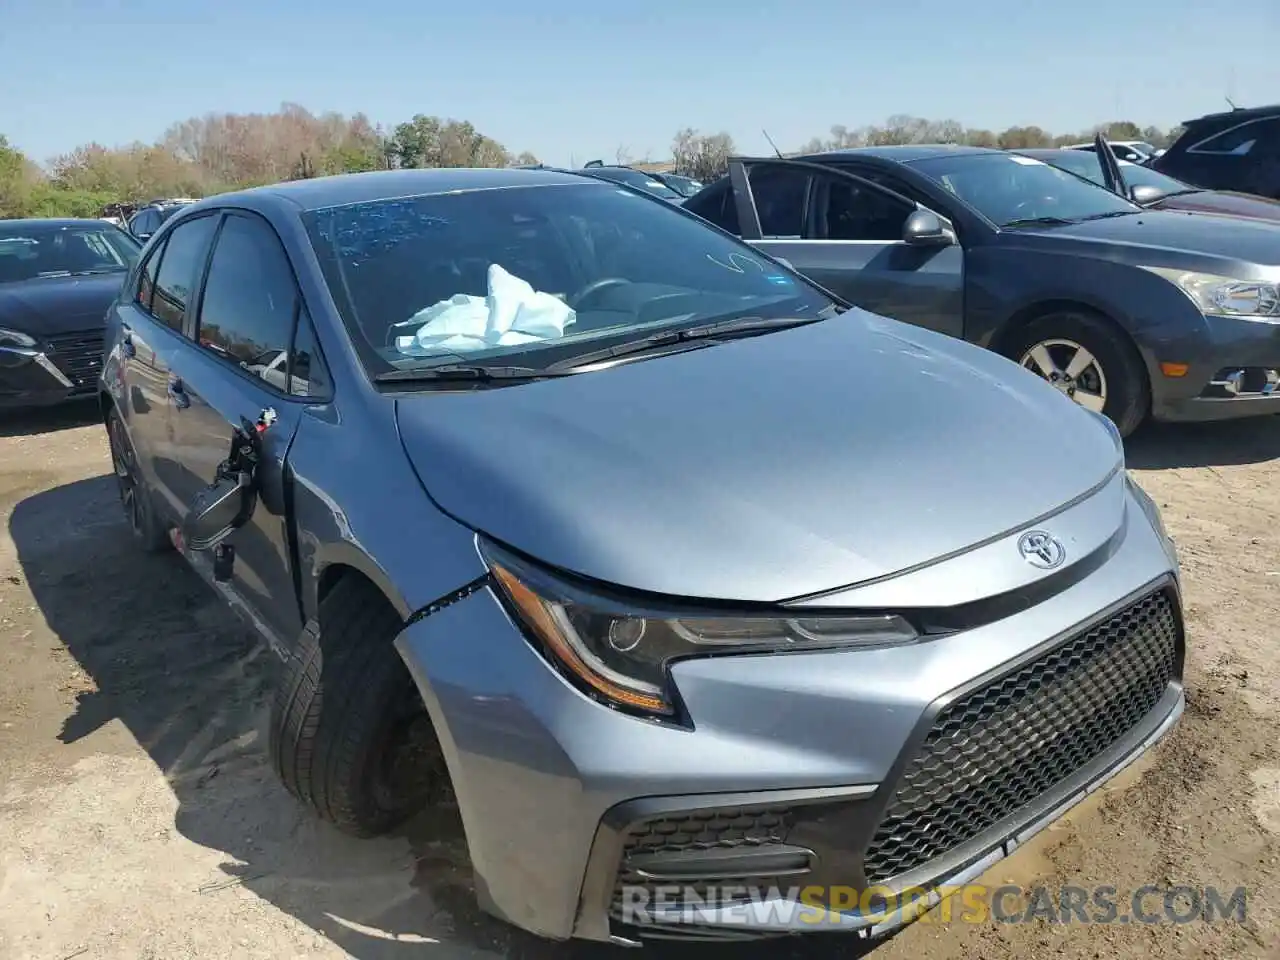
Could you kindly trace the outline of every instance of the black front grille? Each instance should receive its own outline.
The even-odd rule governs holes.
[[[632,826],[625,837],[622,860],[614,888],[613,911],[616,918],[620,915],[624,886],[648,886],[650,882],[636,873],[628,864],[630,856],[698,850],[729,849],[784,843],[794,821],[792,808],[781,805],[761,805],[705,810],[649,820]],[[703,897],[707,888],[743,884],[742,879],[722,878],[702,878],[696,883],[687,885]],[[751,883],[766,888],[776,884],[786,887],[778,878],[757,877]]]
[[[1041,657],[950,704],[940,712],[917,755],[909,762],[863,860],[868,883],[879,884],[927,864],[1023,808],[1115,744],[1153,709],[1178,674],[1179,628],[1173,598],[1163,589],[1140,600],[1104,622],[1068,640]]]
[[[50,360],[72,383],[76,390],[90,390],[94,388],[101,370],[104,346],[104,333],[101,329],[55,335],[47,338],[50,348],[48,355]]]

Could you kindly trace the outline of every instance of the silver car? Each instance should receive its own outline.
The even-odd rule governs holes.
[[[905,909],[868,909],[865,893],[932,889],[977,875],[1150,747],[1181,713],[1184,638],[1176,557],[1155,506],[1128,477],[1117,430],[1013,362],[956,339],[846,307],[781,264],[671,204],[601,180],[549,170],[418,170],[312,179],[207,199],[182,209],[158,230],[110,312],[101,397],[123,503],[140,546],[180,552],[286,661],[269,729],[272,759],[286,786],[319,816],[356,835],[383,833],[453,787],[484,909],[541,936],[635,943],[650,937],[759,936],[836,927],[879,937],[911,918]]]

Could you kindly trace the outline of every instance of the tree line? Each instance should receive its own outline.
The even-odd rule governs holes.
[[[92,142],[40,165],[0,135],[0,217],[43,216],[97,216],[108,203],[138,203],[160,197],[201,197],[231,190],[294,179],[348,172],[425,167],[500,167],[538,163],[534,154],[514,151],[466,121],[419,114],[388,129],[371,122],[365,114],[313,113],[295,104],[284,104],[277,112],[254,114],[211,114],[174,124],[155,142],[112,147]],[[1057,135],[1036,126],[1015,126],[1000,132],[967,127],[956,121],[936,121],[899,114],[882,124],[852,129],[839,125],[786,155],[866,145],[948,142],[1013,149],[1059,145],[1092,138],[1099,129],[1111,139],[1145,140],[1158,147],[1169,145],[1180,131],[1138,126],[1130,121],[1108,122],[1088,131]],[[672,163],[676,171],[705,181],[720,175],[737,148],[728,132],[707,133],[686,127],[676,134],[666,156],[637,158],[620,146],[612,159],[621,163],[642,161]]]

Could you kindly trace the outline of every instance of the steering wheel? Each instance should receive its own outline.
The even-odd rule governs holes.
[[[584,301],[604,290],[620,286],[631,285],[632,281],[618,277],[604,277],[591,282],[586,285],[568,299],[568,305],[576,311],[580,309]]]

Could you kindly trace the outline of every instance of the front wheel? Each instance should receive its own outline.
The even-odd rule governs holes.
[[[274,767],[288,791],[320,817],[348,834],[365,837],[383,834],[422,809],[449,784],[436,734],[412,677],[392,643],[402,626],[399,615],[369,581],[350,575],[337,583],[320,604],[318,634],[307,631],[287,662],[271,713],[269,750]]]
[[[1150,391],[1145,370],[1134,348],[1110,322],[1087,313],[1063,312],[1039,317],[1018,330],[1007,344],[1005,355],[1038,375],[1079,405],[1105,415],[1115,423],[1122,436],[1128,436],[1145,420],[1150,404]]]

